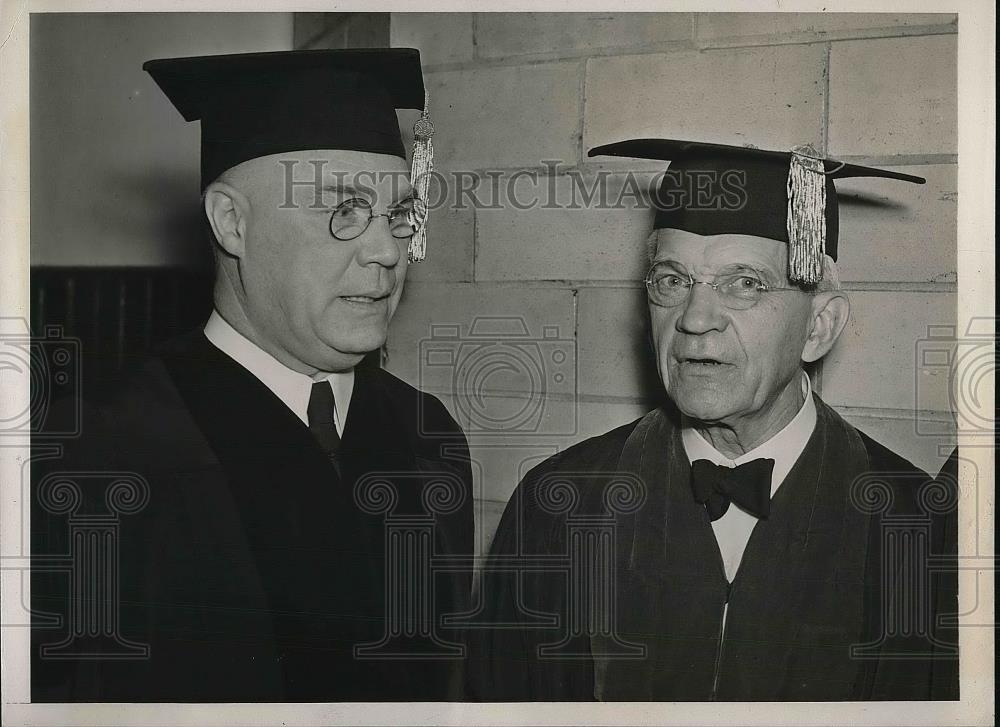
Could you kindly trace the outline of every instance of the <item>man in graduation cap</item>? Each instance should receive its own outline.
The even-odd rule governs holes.
[[[955,492],[848,424],[813,392],[805,368],[829,353],[848,321],[849,301],[836,276],[838,210],[834,178],[873,176],[923,183],[921,178],[826,160],[805,147],[791,153],[648,138],[606,145],[589,153],[672,161],[658,190],[646,285],[652,338],[668,402],[636,421],[577,445],[535,467],[521,482],[501,521],[482,582],[483,628],[472,633],[471,689],[484,700],[622,700],[627,701],[955,699],[958,691],[955,640],[947,638],[938,618],[957,613],[954,569],[943,576],[929,565],[953,537]],[[561,558],[578,566],[545,567]]]
[[[34,534],[35,553],[69,552],[66,518],[51,514],[61,497],[48,474],[69,471],[70,486],[92,496],[82,478],[107,473],[133,485],[133,512],[118,523],[118,598],[100,633],[67,612],[65,574],[36,574],[35,612],[59,614],[90,636],[89,657],[80,658],[80,634],[34,629],[31,697],[37,701],[310,701],[443,700],[461,695],[460,633],[439,626],[442,615],[467,608],[469,576],[419,580],[424,561],[387,562],[385,517],[393,514],[435,520],[423,552],[470,556],[473,549],[471,473],[465,436],[440,402],[376,367],[358,367],[365,354],[380,348],[401,295],[408,261],[423,257],[425,211],[418,190],[430,167],[430,129],[418,52],[411,48],[267,53],[149,61],[144,67],[188,121],[201,121],[201,185],[216,261],[213,313],[204,328],[169,344],[108,400],[85,410],[82,438],[65,458],[37,464]],[[395,109],[425,109],[415,131],[413,187]],[[76,594],[69,607],[87,610],[86,598]]]

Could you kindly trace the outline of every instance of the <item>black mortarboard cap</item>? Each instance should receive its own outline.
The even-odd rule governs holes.
[[[314,149],[354,150],[406,157],[396,114],[396,108],[424,109],[425,94],[418,50],[401,48],[272,52],[150,60],[143,65],[187,121],[201,120],[201,179],[202,189],[224,171],[246,160],[278,153]]]
[[[789,245],[789,276],[794,280],[815,284],[820,279],[824,252],[836,261],[839,223],[835,179],[854,177],[879,177],[924,184],[924,178],[819,157],[811,148],[801,147],[791,152],[771,151],[747,147],[665,139],[637,139],[600,146],[589,150],[589,156],[602,155],[671,161],[656,193],[654,229],[675,228],[702,235],[741,234],[770,238]]]

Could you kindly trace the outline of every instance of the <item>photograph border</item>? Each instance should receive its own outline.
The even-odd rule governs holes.
[[[859,724],[993,724],[994,642],[979,628],[960,628],[961,702],[779,703],[574,703],[488,704],[461,703],[187,704],[30,704],[29,667],[30,629],[8,625],[0,638],[4,725],[44,725],[373,724],[665,724],[688,725],[729,724],[778,725]],[[958,286],[955,329],[963,332],[974,318],[995,317],[995,9],[989,0],[879,2],[837,1],[836,12],[958,13]],[[150,1],[3,1],[0,17],[0,99],[3,125],[0,140],[0,319],[28,321],[29,224],[28,15],[38,12],[249,12],[240,2]],[[959,474],[963,492],[975,492],[978,503],[962,497],[959,505],[961,570],[959,576],[960,614],[974,610],[977,623],[994,622],[994,495],[995,449],[960,433],[963,463]],[[21,483],[29,444],[26,437],[0,440],[0,481],[2,485],[0,544],[3,579],[0,594],[2,622],[29,603],[27,535],[21,532]],[[381,2],[374,8],[368,3],[273,2],[260,2],[253,12],[332,11],[451,12],[567,10],[566,3],[512,2],[498,8],[495,2]],[[577,2],[572,10],[683,12],[814,12],[835,10],[832,4],[794,0],[763,2],[617,2],[611,3]],[[28,409],[28,377],[21,388],[3,390],[1,405],[17,412]],[[981,481],[967,489],[977,470]]]

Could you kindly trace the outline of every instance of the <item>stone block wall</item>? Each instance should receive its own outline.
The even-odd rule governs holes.
[[[840,343],[817,372],[816,385],[823,398],[860,428],[935,473],[954,441],[946,369],[920,356],[930,326],[952,324],[956,306],[956,21],[953,15],[824,14],[392,13],[390,23],[391,45],[421,49],[434,120],[439,167],[448,181],[444,205],[431,216],[429,260],[411,268],[405,297],[391,329],[387,368],[440,396],[469,432],[477,470],[481,544],[486,545],[518,477],[546,455],[631,420],[653,407],[660,387],[646,335],[643,240],[649,229],[650,213],[627,203],[626,171],[653,174],[658,166],[625,160],[588,159],[585,152],[595,145],[634,137],[657,136],[786,149],[806,142],[837,158],[889,167],[928,178],[923,187],[872,179],[842,181],[840,271],[853,303],[852,320]],[[601,177],[609,201],[626,200],[617,210],[582,202]],[[416,115],[406,112],[400,120],[410,126]]]

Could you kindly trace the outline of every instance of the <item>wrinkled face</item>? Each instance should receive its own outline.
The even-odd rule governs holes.
[[[797,377],[811,322],[810,296],[800,290],[767,292],[751,309],[733,310],[725,306],[718,292],[708,285],[694,285],[685,301],[671,308],[650,304],[651,325],[660,375],[667,392],[682,413],[696,420],[733,425],[769,411]],[[786,275],[787,246],[767,238],[731,234],[703,236],[680,230],[660,229],[653,262],[670,261],[676,270],[690,273],[695,280],[715,282],[715,277],[748,270],[773,287],[790,288]]]
[[[388,324],[400,299],[407,266],[407,240],[391,236],[388,217],[374,217],[362,235],[347,241],[335,239],[330,232],[331,215],[340,204],[355,197],[370,204],[373,216],[387,213],[411,196],[406,161],[395,156],[351,151],[305,151],[258,158],[234,169],[241,188],[246,192],[250,208],[246,228],[246,251],[240,265],[246,315],[259,338],[306,367],[329,371],[346,369],[385,342]],[[320,178],[320,189],[312,181]]]

